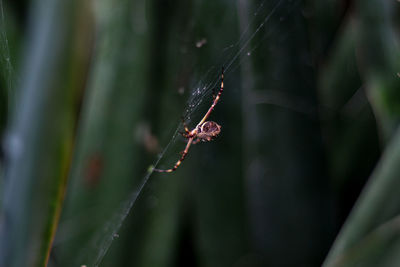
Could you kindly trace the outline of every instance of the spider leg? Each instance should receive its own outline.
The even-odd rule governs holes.
[[[214,100],[211,106],[205,115],[202,119],[198,124],[199,125],[203,124],[207,119],[213,110],[215,106],[219,100],[224,88],[224,81],[223,83],[224,77],[224,68],[222,68],[221,77],[221,84],[220,89],[218,93],[214,99]]]
[[[187,126],[183,116],[181,117],[183,126],[184,126],[184,129],[186,133],[187,134],[191,133],[190,132]]]
[[[179,134],[180,134],[185,138],[189,138],[189,135],[185,132],[181,132],[180,130]]]
[[[196,138],[193,142],[192,144],[194,145],[195,144],[199,143],[201,140],[202,139]]]
[[[188,127],[187,127],[185,122],[182,117],[182,119],[184,128],[186,133],[184,136],[186,135],[188,139],[188,141],[184,151],[182,152],[181,157],[176,163],[173,168],[164,170],[160,169],[154,169],[154,171],[159,172],[172,172],[176,170],[180,165],[185,158],[188,153],[190,147],[192,143],[195,144],[202,140],[198,138],[197,137],[197,128],[205,122],[210,115],[213,110],[215,106],[218,102],[220,98],[224,88],[224,68],[222,68],[221,77],[221,82],[220,89],[218,93],[215,97],[212,104],[205,115],[202,119],[192,131],[189,131]]]
[[[181,157],[176,163],[173,168],[165,170],[159,169],[154,169],[154,171],[159,172],[172,172],[176,170],[180,165],[185,158],[187,154],[191,144],[192,144],[194,137],[190,137],[184,151],[182,151]]]

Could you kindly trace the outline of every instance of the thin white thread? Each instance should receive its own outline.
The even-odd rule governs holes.
[[[150,170],[143,178],[141,183],[137,189],[129,195],[128,199],[124,201],[122,207],[103,229],[104,229],[102,236],[107,235],[105,237],[98,247],[99,249],[97,254],[93,262],[93,266],[99,266],[101,262],[111,245],[120,228],[149,180],[151,175],[154,171]],[[191,95],[188,100],[184,115],[185,120],[190,121],[191,117],[199,107],[205,97],[209,95],[211,89],[216,87],[220,81],[220,72],[218,71],[218,75],[212,73],[217,68],[212,65],[199,81],[194,88]],[[245,39],[246,33],[250,28],[251,24],[254,23],[255,17],[259,15],[259,12],[264,5],[266,0],[264,0],[254,14],[254,18],[253,19],[246,28],[245,32],[242,33],[238,41],[234,44],[229,46],[228,48],[239,46],[239,49],[234,56],[229,56],[230,60],[226,61],[225,72],[225,77],[233,64],[243,52],[245,48],[249,45],[251,41],[275,13],[279,6],[284,0],[279,1],[259,25],[251,36],[247,40]],[[159,156],[152,166],[156,167],[172,143],[176,141],[182,123],[180,123],[176,129],[172,137]],[[208,75],[214,75],[214,78],[208,79]],[[240,63],[233,69],[235,69],[239,66],[241,62]],[[204,83],[207,79],[209,83]]]

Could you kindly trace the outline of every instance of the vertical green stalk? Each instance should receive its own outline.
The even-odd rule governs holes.
[[[23,79],[14,115],[11,119],[6,142],[5,156],[7,165],[6,170],[0,234],[0,266],[46,266],[49,259],[51,244],[54,236],[62,206],[74,139],[77,89],[82,83],[75,52],[73,38],[74,1],[60,1],[39,1],[33,4],[28,42],[26,46],[26,56],[22,73]]]
[[[387,1],[368,0],[370,1],[357,1],[358,28],[357,35],[357,57],[360,71],[366,87],[369,99],[374,110],[377,122],[380,128],[382,137],[387,145],[384,154],[372,175],[367,185],[337,238],[328,256],[325,261],[324,266],[338,266],[337,263],[354,248],[362,246],[365,237],[384,223],[391,219],[400,212],[400,198],[398,192],[400,185],[399,175],[400,171],[400,132],[398,128],[400,120],[400,91],[398,78],[396,74],[399,69],[399,59],[400,51],[396,45],[394,31],[392,27],[390,9],[392,3]],[[384,260],[382,257],[374,260]]]
[[[60,226],[55,243],[60,244],[55,249],[58,259],[57,264],[61,266],[76,266],[93,263],[108,266],[119,265],[119,261],[124,262],[133,254],[132,239],[138,240],[137,236],[132,238],[121,229],[119,241],[113,243],[109,252],[110,243],[101,241],[115,238],[107,235],[111,229],[118,229],[120,220],[112,220],[118,216],[121,204],[140,183],[147,166],[143,151],[141,151],[143,136],[142,132],[146,131],[146,123],[142,117],[142,111],[145,104],[144,96],[146,92],[146,75],[148,67],[147,52],[149,48],[147,30],[146,1],[114,0],[92,2],[96,35],[92,64],[88,76],[87,88],[82,102],[81,117],[77,133],[77,139],[71,171],[66,204],[61,221],[68,221],[67,227]],[[147,106],[154,107],[154,100]],[[152,79],[158,79],[158,75],[153,75]],[[125,238],[130,245],[124,245]]]
[[[397,35],[394,28],[392,11],[398,3],[391,1],[370,0],[366,1],[361,0],[357,2],[358,19],[357,52],[359,65],[368,94],[369,98],[374,110],[383,140],[387,142],[393,134],[400,122],[400,87],[399,78],[397,74],[400,69],[400,50],[396,41]]]
[[[5,90],[2,92],[0,92],[0,101],[7,101],[6,105],[0,105],[5,108],[8,106],[8,113],[11,109],[11,104],[12,100],[11,97],[13,94],[12,89],[13,91],[13,67],[11,63],[11,59],[10,52],[7,35],[6,31],[5,16],[4,11],[3,2],[4,1],[0,0],[0,66],[2,70],[3,79],[5,80]],[[2,122],[0,117],[0,131],[2,128]],[[0,114],[6,114],[6,112],[0,110]]]
[[[400,172],[400,132],[398,130],[391,143],[388,144],[388,147],[362,194],[340,233],[323,265],[324,267],[337,266],[336,262],[351,249],[358,245],[360,241],[375,229],[384,223],[395,217],[400,211],[400,196],[397,189],[400,188],[400,181],[397,176]]]

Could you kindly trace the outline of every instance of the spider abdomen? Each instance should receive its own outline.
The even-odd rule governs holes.
[[[218,136],[221,130],[221,126],[215,122],[211,121],[207,121],[202,124],[198,126],[198,129],[197,138],[201,139],[203,141],[210,141],[217,136]]]

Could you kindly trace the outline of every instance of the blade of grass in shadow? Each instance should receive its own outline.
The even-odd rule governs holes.
[[[358,49],[357,54],[360,70],[364,78],[368,92],[370,101],[374,109],[384,140],[389,141],[398,124],[399,112],[399,95],[398,81],[396,75],[396,66],[399,62],[398,57],[399,53],[395,45],[393,31],[390,24],[389,7],[392,3],[377,1],[358,1],[356,5],[359,16],[358,26],[360,34],[356,37]],[[346,222],[325,261],[324,266],[332,266],[338,257],[342,257],[346,252],[380,224],[390,219],[400,212],[400,196],[397,191],[400,186],[399,174],[400,170],[400,132],[398,131],[387,146],[385,152],[358,201]]]
[[[319,82],[319,96],[322,102],[322,108],[327,108],[322,110],[324,117],[329,116],[329,112],[335,111],[343,107],[346,103],[362,84],[357,70],[355,50],[355,25],[353,17],[348,17],[342,27],[338,39],[333,47],[330,55],[321,69],[321,72]]]
[[[332,266],[339,267],[353,267],[357,266],[368,267],[376,267],[374,266],[387,267],[391,266],[394,267],[399,266],[400,262],[400,217],[399,215],[380,226],[364,238],[340,257],[336,257],[336,262],[332,263]]]
[[[0,77],[0,140],[2,140],[3,134],[7,119],[7,115],[10,114],[11,106],[11,98],[13,87],[13,66],[11,63],[11,58],[8,39],[7,34],[7,29],[6,21],[3,4],[3,0],[0,0],[0,70],[1,68]],[[2,155],[2,151],[0,151],[0,171],[1,173]]]
[[[359,0],[356,5],[356,9],[358,13],[357,57],[358,62],[358,66],[365,82],[367,93],[377,119],[377,123],[380,128],[382,139],[385,143],[390,139],[400,122],[400,84],[398,74],[400,67],[400,51],[398,42],[396,42],[397,36],[394,23],[394,11],[397,3],[390,1],[371,0],[367,1]]]
[[[258,266],[313,266],[322,260],[318,257],[324,252],[329,225],[330,211],[328,203],[329,199],[327,179],[322,178],[326,175],[324,168],[322,139],[320,135],[316,109],[315,74],[304,62],[312,62],[308,41],[304,37],[308,31],[302,5],[298,2],[283,1],[282,5],[270,19],[266,28],[268,39],[261,43],[259,49],[251,53],[252,68],[242,65],[242,87],[249,87],[242,94],[253,94],[243,98],[243,139],[244,155],[243,159],[251,245],[260,255]],[[272,91],[277,91],[290,99],[290,95],[296,96],[307,104],[303,113],[300,109],[291,109],[257,101],[262,94],[267,95]],[[272,10],[275,1],[266,1],[265,7]],[[290,233],[282,229],[282,221],[286,222],[285,229],[291,229]],[[282,33],[289,33],[286,38],[280,38]]]
[[[26,56],[22,73],[23,78],[14,117],[12,117],[5,144],[6,171],[0,233],[0,266],[45,266],[49,258],[51,245],[57,226],[61,210],[73,143],[78,86],[82,83],[77,60],[74,49],[73,37],[74,1],[43,1],[34,3],[31,16],[32,20],[25,52]]]
[[[6,108],[7,106],[11,105],[11,98],[13,87],[13,65],[11,64],[11,60],[9,44],[6,31],[7,27],[6,28],[6,23],[3,5],[3,1],[0,0],[0,66],[2,70],[2,73],[5,85],[3,89],[0,85],[1,90],[0,95],[0,102],[4,94],[5,98],[6,105],[0,105],[2,108]],[[0,116],[7,113],[4,113],[0,109]],[[1,129],[1,123],[0,125],[0,131]]]
[[[348,14],[339,31],[337,40],[332,47],[329,57],[325,61],[320,71],[318,89],[321,111],[323,133],[326,142],[329,173],[336,190],[343,190],[339,195],[342,200],[350,194],[344,192],[349,183],[357,183],[362,187],[378,159],[379,151],[376,129],[376,121],[362,83],[358,69],[355,50],[356,44],[356,23],[353,15]],[[339,213],[347,213],[347,210],[339,210]],[[350,195],[355,197],[358,193]],[[353,204],[356,199],[352,199]]]
[[[143,99],[146,87],[144,74],[147,69],[147,23],[142,9],[138,9],[139,1],[117,0],[119,1],[93,1],[96,32],[96,42],[92,65],[90,70],[87,90],[84,97],[74,159],[72,164],[66,204],[55,242],[55,250],[58,266],[68,266],[99,262],[107,250],[114,231],[118,231],[120,223],[124,220],[123,214],[129,211],[132,197],[126,203],[126,197],[140,186],[142,176],[148,165],[139,164],[145,157],[142,149],[144,136],[141,134],[146,126],[142,119]],[[106,256],[113,263],[102,263],[106,266],[115,265],[123,255],[129,255],[130,247],[124,246],[114,250]],[[120,240],[125,237],[124,233],[117,233],[121,235]],[[101,240],[93,245],[92,240]],[[108,229],[111,224],[113,229]]]
[[[397,192],[400,187],[400,179],[398,179],[400,171],[400,130],[398,130],[392,141],[388,146],[383,156],[371,177],[367,185],[356,204],[328,255],[323,266],[328,267],[333,266],[339,257],[342,257],[348,250],[354,246],[376,227],[400,213],[400,194]]]

